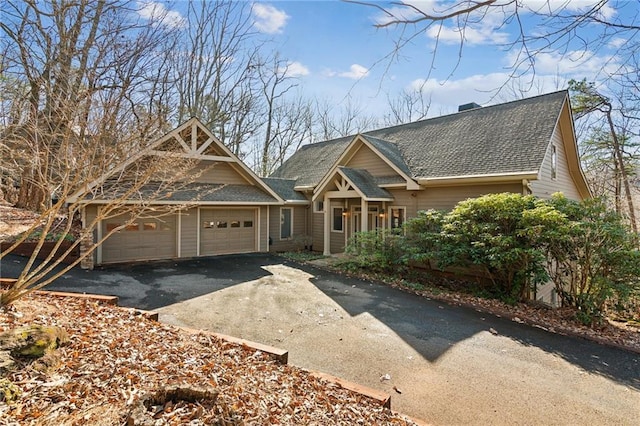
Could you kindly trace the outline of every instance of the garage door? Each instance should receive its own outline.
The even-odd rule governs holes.
[[[169,215],[165,217],[138,219],[124,229],[117,232],[107,239],[102,246],[102,263],[110,263],[143,260],[167,259],[176,257],[176,220],[175,215]],[[127,216],[122,215],[103,221],[103,235],[121,225],[127,221]]]
[[[255,209],[201,209],[200,214],[200,255],[211,255],[252,252],[256,252],[256,213]]]

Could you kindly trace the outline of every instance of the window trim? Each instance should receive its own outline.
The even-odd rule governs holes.
[[[389,230],[398,229],[402,229],[402,225],[406,224],[407,216],[407,210],[406,206],[401,206],[391,205],[393,206],[388,206],[387,213],[388,211],[388,222],[387,220],[388,228]],[[393,227],[392,218],[393,220],[392,210],[402,210],[403,214],[402,215],[402,224],[400,227]]]
[[[324,213],[325,211],[324,200],[316,200],[313,204],[313,212],[316,213]],[[319,208],[319,205],[322,204],[322,209]]]
[[[294,215],[293,208],[291,207],[280,207],[280,225],[279,229],[280,231],[279,236],[281,241],[291,240],[293,238],[294,222]],[[289,210],[290,212],[290,223],[289,236],[284,238],[282,237],[283,223],[283,211],[285,210]]]
[[[338,206],[332,206],[330,211],[331,213],[331,232],[338,233],[344,233],[345,223],[345,211],[344,207]],[[336,224],[335,217],[336,219],[335,210],[340,210],[341,225],[341,229],[340,230],[336,230],[335,226]]]

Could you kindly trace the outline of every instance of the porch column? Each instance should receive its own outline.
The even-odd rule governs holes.
[[[331,254],[330,249],[330,230],[332,209],[331,210],[330,200],[325,193],[323,202],[324,210],[324,234],[323,255],[328,256]]]
[[[360,232],[366,232],[368,229],[368,201],[362,197],[361,202],[361,227]],[[353,230],[356,231],[358,230]]]

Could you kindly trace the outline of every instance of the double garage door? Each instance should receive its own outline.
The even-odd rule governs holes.
[[[145,260],[169,259],[178,257],[178,215],[168,215],[163,217],[138,219],[123,229],[115,233],[103,243],[101,251],[101,263],[112,263]],[[213,209],[201,208],[200,213],[200,222],[198,226],[199,240],[199,256],[253,252],[257,250],[256,239],[256,209]],[[102,222],[102,231],[103,235],[120,226],[128,221],[128,215],[120,215]],[[197,232],[186,230],[186,220],[182,230],[185,235],[193,235]],[[182,244],[186,245],[191,243],[184,237]]]

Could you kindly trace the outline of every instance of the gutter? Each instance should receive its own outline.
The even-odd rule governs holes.
[[[420,185],[430,187],[463,185],[473,183],[495,183],[521,181],[524,179],[531,180],[538,180],[538,171],[527,171],[525,172],[501,173],[472,175],[454,176],[434,177],[430,178],[424,177],[418,177],[417,181]]]

